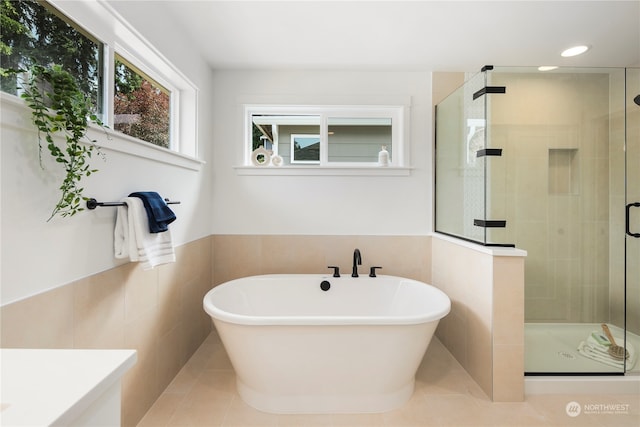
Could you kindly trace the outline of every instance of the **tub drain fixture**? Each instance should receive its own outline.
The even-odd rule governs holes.
[[[557,355],[565,359],[567,359],[571,360],[576,359],[576,356],[573,354],[569,352],[564,351],[560,351],[556,353],[558,354]]]

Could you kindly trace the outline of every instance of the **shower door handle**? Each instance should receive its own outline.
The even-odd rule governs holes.
[[[632,233],[630,230],[630,211],[632,207],[640,207],[640,202],[634,202],[636,203],[631,203],[627,205],[626,206],[626,216],[625,220],[626,226],[626,233],[630,236],[637,238],[640,238],[640,233]]]

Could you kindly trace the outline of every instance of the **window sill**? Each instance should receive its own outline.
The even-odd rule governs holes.
[[[87,132],[87,136],[98,141],[97,143],[103,151],[115,151],[129,155],[151,160],[196,171],[200,170],[205,161],[174,151],[166,149],[110,129],[103,129],[96,125],[90,124]],[[2,106],[2,116],[0,121],[1,127],[11,128],[22,131],[37,132],[37,130],[30,120],[30,110],[23,99],[13,95],[0,92],[0,98]]]
[[[408,167],[392,167],[362,166],[358,167],[350,166],[309,166],[305,167],[301,166],[283,166],[279,167],[269,166],[234,166],[237,175],[252,176],[409,176],[412,168]]]
[[[90,138],[99,140],[99,145],[103,151],[110,150],[130,155],[196,171],[200,170],[206,162],[197,158],[161,147],[128,135],[109,129],[102,129],[96,125],[91,124],[87,134]],[[105,139],[105,131],[109,138]]]

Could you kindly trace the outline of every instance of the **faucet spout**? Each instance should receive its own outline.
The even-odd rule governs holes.
[[[354,251],[353,258],[352,277],[359,277],[357,267],[357,265],[361,265],[362,263],[361,255],[360,250],[356,248]]]

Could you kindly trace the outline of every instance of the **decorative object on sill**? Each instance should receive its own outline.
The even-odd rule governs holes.
[[[282,157],[278,155],[275,155],[271,157],[271,161],[272,165],[277,167],[281,166],[283,162],[283,158]]]
[[[254,166],[269,166],[271,159],[272,151],[265,149],[263,145],[252,151],[251,160]]]
[[[65,169],[66,174],[60,186],[61,196],[47,221],[58,215],[63,217],[72,216],[85,209],[80,204],[88,199],[83,196],[83,189],[80,185],[81,179],[99,171],[91,168],[89,161],[95,151],[104,159],[104,156],[94,140],[89,139],[86,134],[90,121],[104,128],[107,128],[92,111],[92,104],[88,96],[81,91],[74,77],[59,65],[55,64],[46,67],[36,64],[25,70],[20,70],[16,72],[28,72],[28,77],[21,87],[21,96],[32,110],[32,121],[38,130],[38,138],[40,166],[44,169],[42,158],[44,140],[51,156]],[[65,142],[62,148],[55,141],[56,134],[65,137]]]
[[[158,233],[150,233],[149,228],[149,219],[142,199],[138,197],[125,197],[118,206],[114,232],[114,257],[120,259],[128,259],[133,262],[139,261],[145,271],[166,263],[175,262],[175,253],[172,241],[170,230]]]
[[[389,154],[386,148],[388,148],[387,147],[383,145],[378,155],[378,165],[381,166],[389,166]]]

